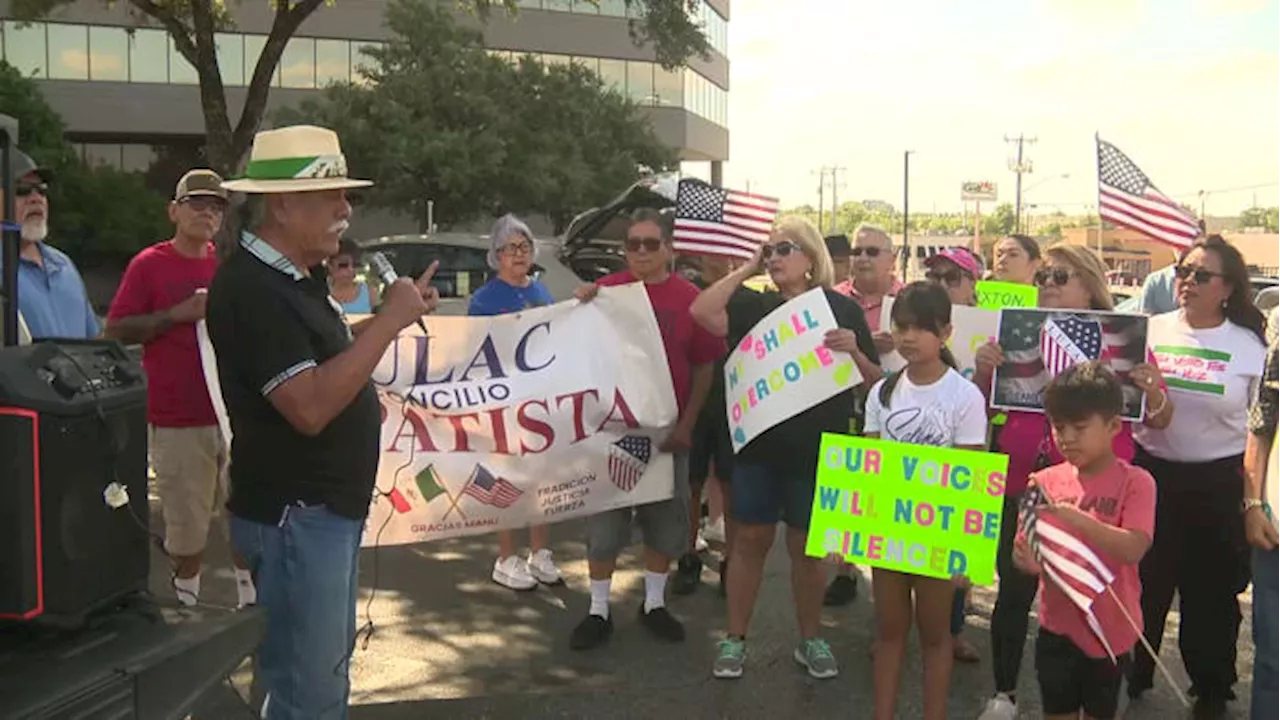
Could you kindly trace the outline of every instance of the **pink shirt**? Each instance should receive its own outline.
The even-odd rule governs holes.
[[[696,286],[679,275],[671,274],[664,282],[645,285],[662,337],[679,410],[683,414],[688,402],[691,389],[692,371],[695,366],[713,363],[726,353],[724,341],[716,337],[694,322],[690,310],[691,304],[700,292]],[[596,283],[601,286],[620,286],[638,281],[628,269],[599,278]]]
[[[1077,469],[1068,463],[1061,463],[1035,474],[1034,482],[1055,502],[1071,502],[1098,521],[1123,529],[1138,531],[1150,539],[1154,532],[1156,493],[1155,482],[1149,472],[1118,459],[1112,467],[1092,477],[1079,478]],[[1116,575],[1112,587],[1115,597],[1105,591],[1093,602],[1093,612],[1113,652],[1118,655],[1132,648],[1139,637],[1117,604],[1117,598],[1138,628],[1142,627],[1141,592],[1138,564],[1123,564],[1089,543],[1085,542]],[[1042,573],[1040,580],[1040,625],[1050,632],[1067,637],[1089,657],[1106,658],[1106,650],[1090,628],[1084,614],[1067,595]],[[1040,523],[1045,522],[1046,515],[1041,515]]]
[[[884,295],[879,296],[872,300],[870,296],[865,296],[858,292],[851,279],[843,282],[833,287],[834,291],[852,299],[862,308],[868,324],[872,333],[880,332],[882,306],[885,297],[896,296],[906,286],[895,277],[892,281],[891,289]]]
[[[1026,488],[1029,476],[1035,468],[1036,460],[1043,446],[1050,465],[1063,464],[1066,460],[1055,445],[1046,415],[1038,412],[1006,411],[1007,421],[999,431],[997,444],[999,452],[1009,456],[1007,475],[1006,496],[1019,496]],[[1132,461],[1135,451],[1130,422],[1123,422],[1121,430],[1113,440],[1113,451],[1117,458],[1126,462]]]

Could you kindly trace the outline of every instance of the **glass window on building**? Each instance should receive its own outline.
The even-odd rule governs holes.
[[[365,52],[367,50],[383,48],[383,43],[357,41],[352,43],[351,58],[351,82],[358,84],[368,84],[368,77],[361,71],[361,67],[372,68],[377,68],[377,60]]]
[[[518,0],[518,5],[520,8],[535,9],[541,9],[542,5],[542,0]]]
[[[246,86],[251,83],[258,62],[266,43],[266,36],[260,35],[244,35],[244,49],[245,67],[244,74]],[[277,64],[271,84],[279,87],[281,75],[280,63]]]
[[[542,0],[542,5],[544,10],[563,12],[572,12],[574,4],[573,0]]]
[[[176,48],[171,37],[166,34],[168,45],[169,67],[169,82],[173,84],[190,84],[194,85],[199,83],[197,70]]]
[[[128,57],[129,43],[127,32],[124,28],[97,26],[90,26],[88,42],[89,46],[89,78],[93,80],[125,82],[129,79]]]
[[[575,64],[586,68],[599,76],[599,67],[600,59],[593,57],[586,57],[574,56],[571,61]]]
[[[628,18],[643,18],[645,9],[644,3],[640,0],[631,0],[627,7],[626,13]]]
[[[657,106],[681,107],[683,101],[684,80],[682,71],[678,69],[668,71],[655,63],[653,72],[654,84],[654,94]]]
[[[572,60],[571,56],[556,54],[542,54],[542,60],[547,66],[560,65],[568,65]]]
[[[48,60],[48,78],[53,79],[87,80],[89,76],[88,71],[88,37],[87,26],[50,23],[47,26]]]
[[[117,144],[97,143],[85,143],[83,153],[83,161],[88,167],[107,166],[117,168],[121,167],[121,146]]]
[[[241,34],[221,33],[215,33],[215,40],[220,72],[224,86],[243,86],[247,84],[245,72],[244,38]]]
[[[581,14],[600,14],[600,10],[599,3],[594,0],[575,0],[573,4],[573,12]]]
[[[120,169],[129,172],[146,172],[156,160],[156,154],[152,146],[141,144],[122,144],[120,148]]]
[[[286,47],[282,55],[280,65],[282,86],[288,88],[310,89],[315,87],[315,40],[310,38],[303,38],[295,37],[288,40]]]
[[[626,17],[627,13],[627,5],[626,0],[599,0],[599,14],[614,17]]]
[[[4,56],[6,61],[17,69],[23,76],[38,78],[47,77],[46,27],[44,23],[34,23],[24,27],[13,21],[4,21]]]
[[[315,83],[316,87],[322,88],[335,83],[347,83],[350,79],[350,59],[351,45],[348,41],[340,40],[317,39],[315,43]]]
[[[621,93],[625,93],[627,85],[626,66],[626,61],[603,58],[599,59],[599,73],[605,88]]]
[[[154,83],[168,83],[168,37],[165,31],[154,29],[136,29],[131,32],[129,61],[130,77],[131,82]]]
[[[641,105],[652,105],[654,92],[653,77],[654,64],[649,62],[633,61],[627,61],[627,90],[634,101]]]

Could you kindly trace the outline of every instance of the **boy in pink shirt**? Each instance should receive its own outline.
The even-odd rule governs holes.
[[[1118,379],[1099,363],[1082,363],[1057,376],[1045,391],[1045,407],[1056,444],[1067,461],[1033,474],[1028,488],[1039,491],[1046,503],[1036,508],[1036,535],[1044,544],[1046,525],[1062,530],[1089,547],[1115,576],[1109,591],[1103,591],[1092,604],[1092,613],[1116,659],[1114,663],[1084,613],[1055,580],[1044,572],[1021,527],[1014,549],[1014,562],[1026,572],[1040,575],[1040,628],[1036,648],[1036,665],[1045,718],[1113,718],[1116,713],[1124,667],[1142,624],[1138,564],[1150,546],[1155,520],[1155,482],[1148,472],[1116,457],[1112,442],[1121,429],[1122,395]]]

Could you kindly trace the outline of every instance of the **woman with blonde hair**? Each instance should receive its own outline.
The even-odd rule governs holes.
[[[791,580],[802,641],[792,656],[816,679],[836,677],[839,668],[828,644],[820,636],[825,574],[821,559],[805,556],[821,435],[825,432],[846,433],[855,399],[852,388],[808,409],[753,438],[734,458],[729,512],[736,529],[727,581],[728,631],[712,668],[715,678],[738,678],[743,674],[746,648],[745,639],[761,580],[764,561],[771,548],[779,520],[787,525],[786,542],[792,565]],[[780,220],[753,260],[700,293],[690,308],[694,320],[714,335],[727,338],[732,348],[761,320],[778,307],[812,289],[821,287],[839,326],[825,333],[823,344],[840,362],[848,358],[855,363],[867,387],[880,377],[877,352],[863,312],[856,303],[832,290],[832,263],[821,235],[810,221],[796,216]],[[763,267],[777,289],[761,293],[749,307],[730,315],[726,309],[734,291]]]
[[[995,450],[1009,456],[1001,535],[997,552],[998,592],[991,622],[991,644],[996,694],[990,699],[978,720],[1013,720],[1016,716],[1017,686],[1031,607],[1037,593],[1037,577],[1024,573],[1012,563],[1018,506],[1031,473],[1065,461],[1054,442],[1044,413],[1007,410],[1007,420],[997,437]],[[1060,243],[1045,250],[1043,264],[1036,270],[1033,280],[1039,288],[1039,306],[1046,309],[1111,311],[1114,305],[1106,283],[1104,265],[1087,247]],[[1134,365],[1129,377],[1146,395],[1146,412],[1141,424],[1154,429],[1168,426],[1174,414],[1161,373],[1151,362]],[[1061,688],[1041,688],[1045,712],[1054,715],[1053,707],[1093,707],[1116,695],[1108,690],[1110,683],[1119,682],[1121,667],[1112,665],[1105,676],[1096,677],[1097,697],[1065,697]],[[993,342],[977,350],[974,382],[989,397],[995,369],[1005,362],[1004,350]],[[1126,421],[1112,443],[1115,456],[1131,463],[1135,454],[1131,423]],[[1041,657],[1036,664],[1076,662],[1079,658]],[[1091,711],[1092,717],[1105,717]]]

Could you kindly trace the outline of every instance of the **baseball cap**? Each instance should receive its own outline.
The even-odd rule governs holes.
[[[39,177],[41,181],[47,183],[53,180],[53,172],[36,164],[32,158],[21,150],[15,150],[10,157],[12,176],[15,183],[27,174],[34,173]]]
[[[851,254],[851,246],[849,238],[846,234],[829,235],[824,238],[827,249],[832,258],[848,258]]]
[[[975,279],[980,279],[982,275],[982,269],[974,255],[964,248],[960,247],[949,247],[943,249],[927,258],[924,262],[925,268],[932,268],[942,261],[949,261],[955,265]]]
[[[181,201],[192,196],[211,196],[218,197],[224,200],[228,199],[228,192],[222,188],[223,179],[214,171],[207,169],[193,169],[182,176],[177,185],[174,197],[175,201]]]

